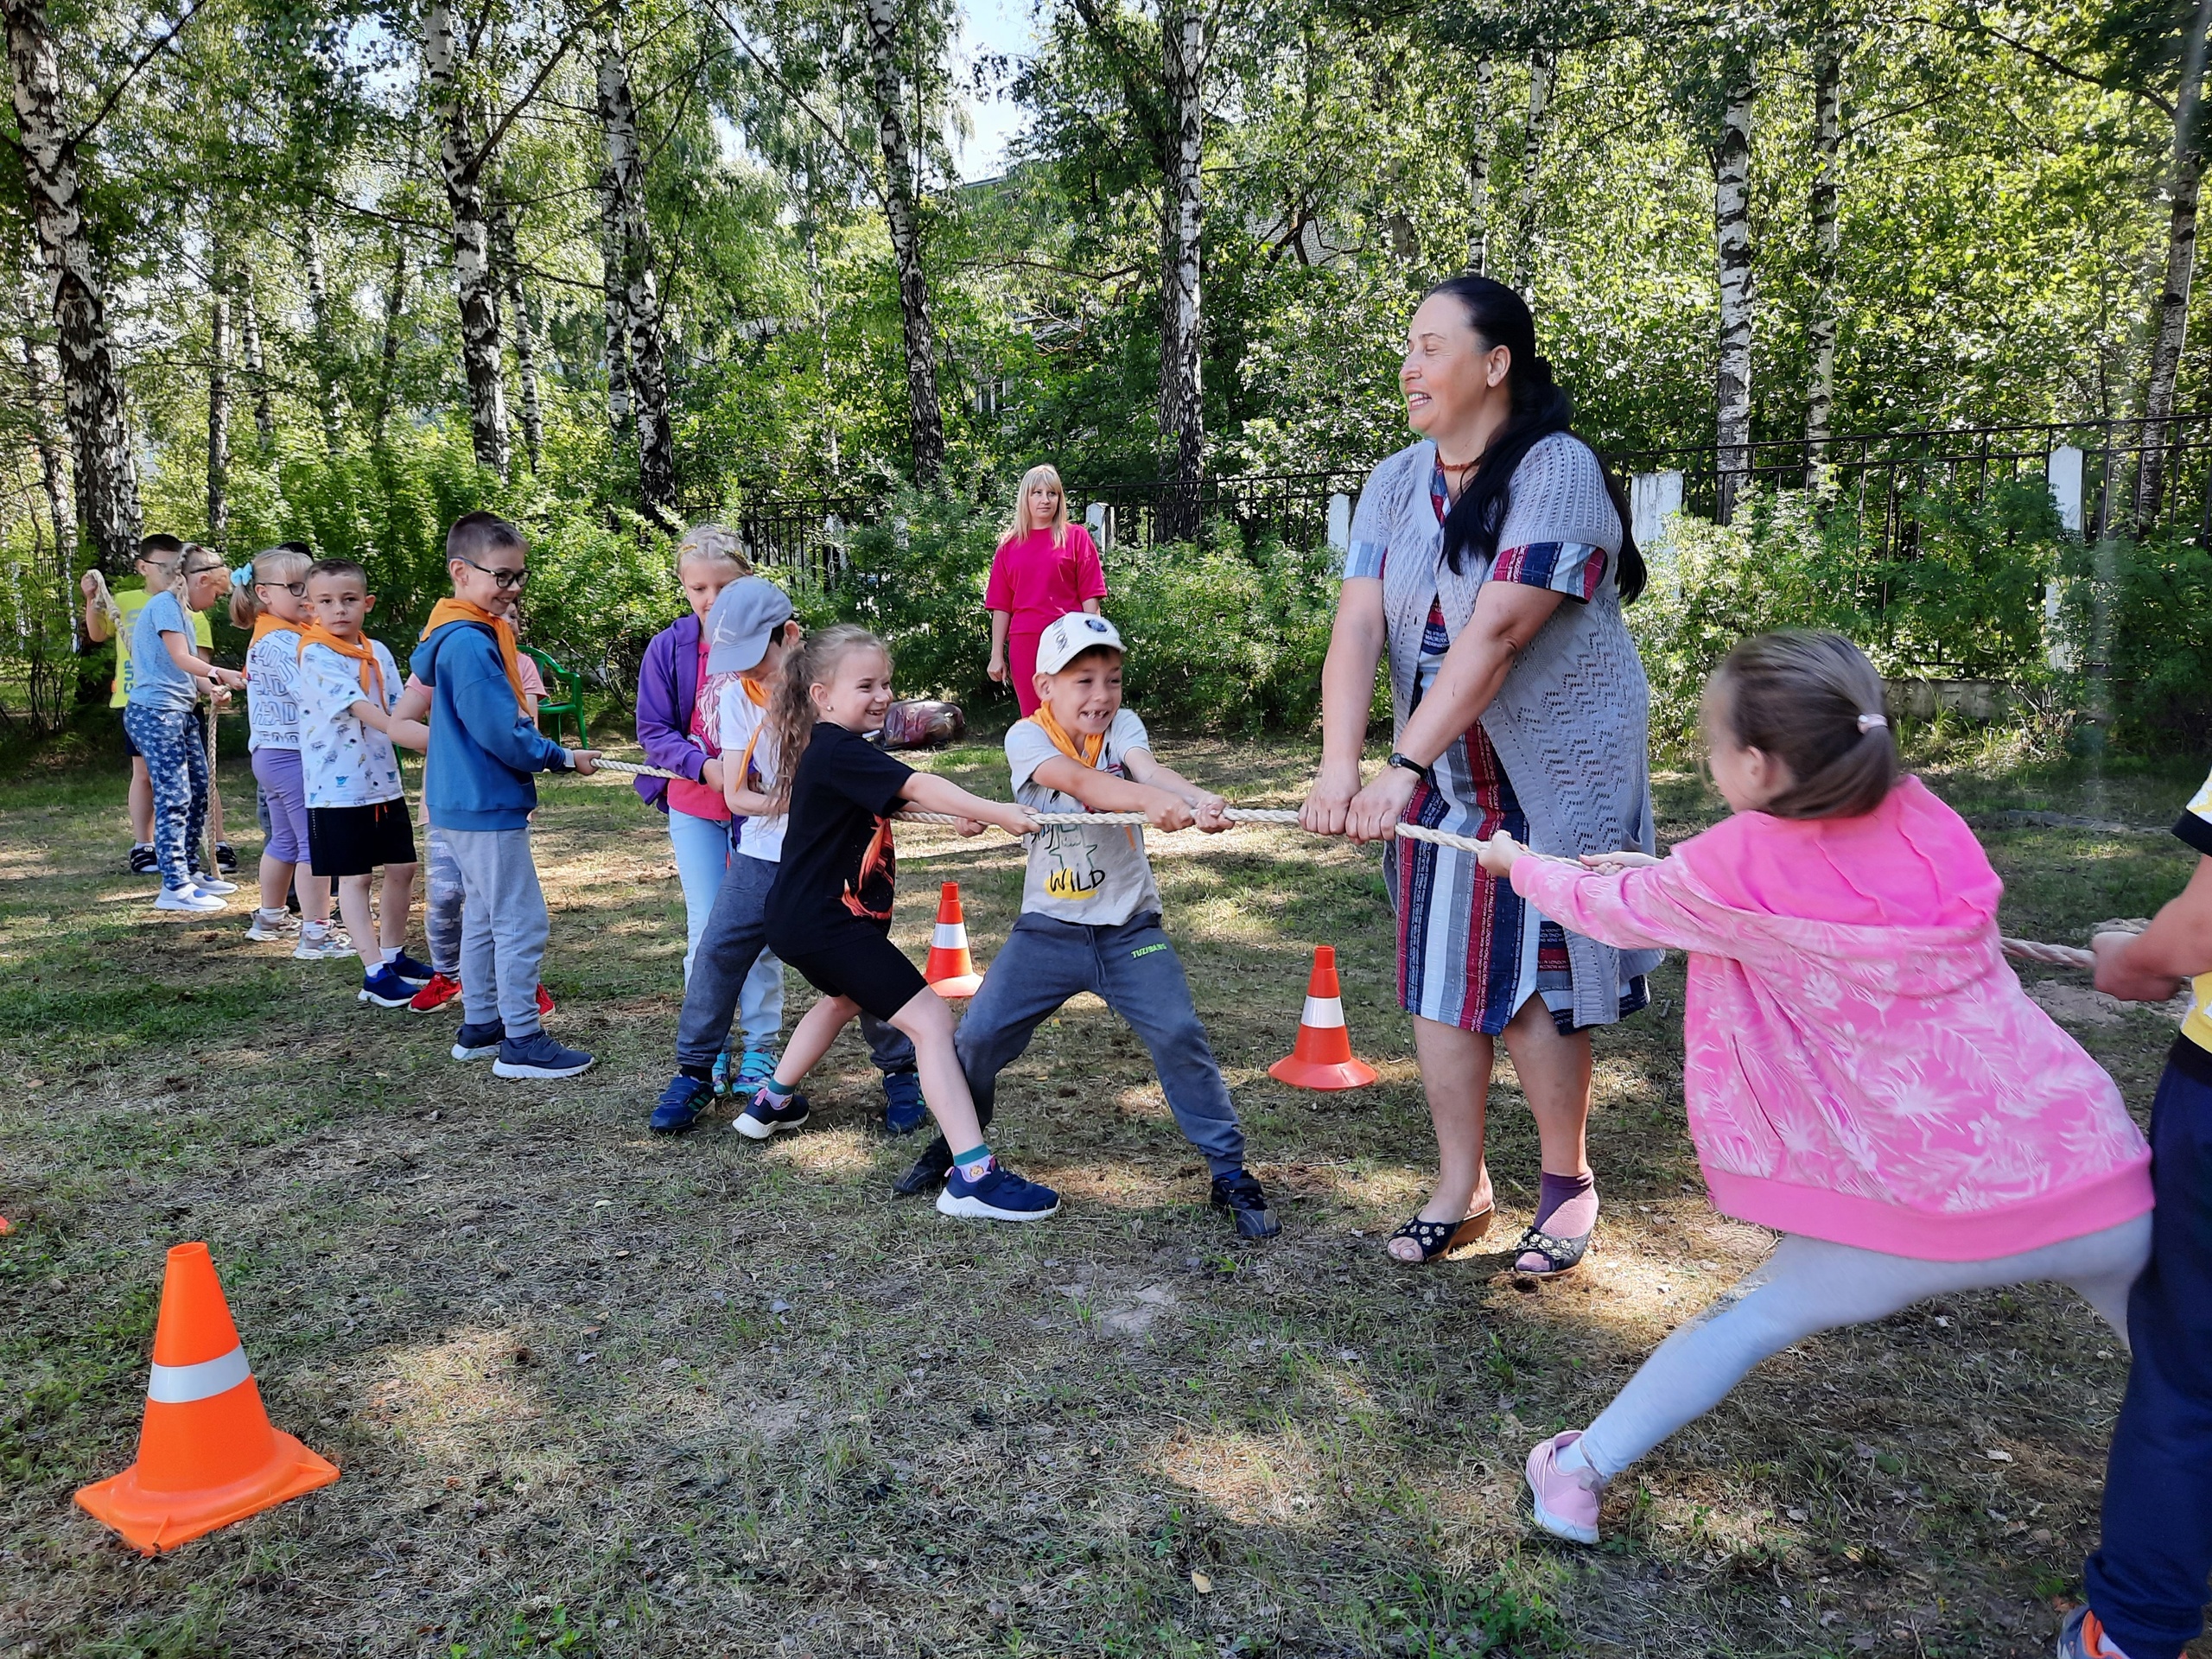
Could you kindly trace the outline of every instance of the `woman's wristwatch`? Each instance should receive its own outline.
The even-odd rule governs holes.
[[[1432,768],[1416,761],[1401,752],[1394,752],[1388,756],[1385,764],[1387,767],[1396,767],[1411,772],[1423,784],[1432,782]]]

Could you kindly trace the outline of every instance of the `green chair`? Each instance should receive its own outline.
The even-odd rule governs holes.
[[[521,648],[537,665],[547,687],[547,696],[537,709],[538,726],[557,742],[561,741],[563,719],[574,719],[580,748],[590,748],[583,709],[582,674],[563,667],[547,653],[526,645]]]

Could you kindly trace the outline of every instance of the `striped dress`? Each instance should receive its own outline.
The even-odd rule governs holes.
[[[1576,1030],[1573,974],[1564,931],[1516,893],[1510,883],[1487,876],[1472,854],[1405,837],[1385,849],[1384,871],[1397,918],[1397,975],[1400,1005],[1415,1015],[1461,1028],[1496,1035],[1532,996],[1541,996],[1561,1032]],[[1484,840],[1502,830],[1525,842],[1529,837],[1529,820],[1489,734],[1478,720],[1437,760],[1406,808],[1406,822]],[[1608,555],[1601,546],[1546,541],[1500,550],[1485,577],[1559,592],[1578,604],[1588,602],[1605,575]],[[1440,599],[1431,606],[1421,647],[1413,707],[1432,689],[1452,641]],[[1389,549],[1355,542],[1345,563],[1345,577],[1382,576]],[[1648,1004],[1646,981],[1637,974],[1619,986],[1619,1013],[1624,1015]],[[1429,499],[1440,524],[1451,505],[1445,475],[1440,467],[1432,473]]]

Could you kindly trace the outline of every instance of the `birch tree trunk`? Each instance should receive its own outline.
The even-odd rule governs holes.
[[[1172,540],[1196,535],[1199,517],[1198,489],[1204,466],[1202,276],[1204,87],[1209,54],[1205,19],[1189,6],[1177,3],[1162,9],[1163,82],[1172,121],[1166,179],[1169,229],[1164,287],[1161,426],[1177,437],[1176,490],[1161,512],[1160,534]]]
[[[1821,462],[1831,432],[1834,397],[1834,376],[1839,321],[1837,290],[1840,228],[1842,42],[1832,22],[1821,28],[1814,47],[1815,175],[1808,194],[1815,254],[1815,293],[1807,334],[1810,366],[1805,435],[1808,463]]]
[[[521,269],[512,210],[504,200],[495,205],[494,230],[495,242],[515,346],[520,402],[520,421],[528,467],[534,474],[539,467],[543,435],[543,415],[537,362],[536,320],[531,312]]]
[[[335,339],[327,270],[317,223],[311,215],[305,219],[302,248],[307,281],[312,333],[312,350],[326,448],[334,458],[343,453],[343,434],[340,388],[337,382]]]
[[[227,251],[217,232],[211,226],[209,238],[212,256],[208,341],[206,477],[207,542],[219,554],[226,553],[228,525],[227,478],[229,461],[231,324]]]
[[[619,263],[608,274],[607,319],[610,329],[622,335],[628,361],[626,385],[636,430],[640,499],[648,515],[666,524],[677,503],[659,302],[645,198],[644,157],[639,143],[634,102],[626,60],[620,33],[611,26],[602,31],[597,85],[599,113],[604,134],[608,191],[603,212],[603,235]],[[613,223],[605,223],[610,207]]]
[[[607,416],[610,431],[618,451],[630,442],[632,414],[628,371],[627,315],[622,275],[624,238],[620,207],[611,168],[602,172],[601,182],[601,249],[602,258],[602,316],[606,343],[604,355],[607,382]]]
[[[1719,139],[1714,149],[1716,251],[1719,295],[1719,334],[1716,382],[1717,520],[1726,524],[1749,474],[1754,304],[1754,261],[1750,233],[1750,164],[1753,107],[1758,87],[1753,66],[1747,62],[1740,67],[1728,85]]]
[[[1477,275],[1485,274],[1490,241],[1490,185],[1493,162],[1491,122],[1491,96],[1495,66],[1487,54],[1478,60],[1475,67],[1471,142],[1467,162],[1470,217],[1467,270]]]
[[[1555,81],[1557,53],[1539,48],[1530,53],[1529,98],[1524,127],[1521,219],[1516,285],[1525,296],[1535,281],[1540,234],[1540,171],[1548,124],[1548,111]]]
[[[393,264],[386,295],[377,389],[372,423],[372,442],[380,448],[385,442],[396,378],[402,320],[408,299],[409,265],[405,242],[396,234],[393,238]]]
[[[49,419],[50,389],[42,355],[26,317],[21,343],[33,436],[39,460],[43,493],[54,534],[54,564],[59,589],[66,596],[72,594],[76,579],[73,563],[75,517],[68,483],[65,480],[61,445],[56,442]],[[79,607],[72,601],[64,606],[70,617],[73,654],[81,654],[85,648]]]
[[[239,328],[244,362],[252,392],[255,420],[259,447],[264,455],[274,449],[275,429],[271,390],[268,379],[251,266],[238,274],[236,285]]]
[[[898,56],[899,0],[866,0],[864,14],[879,144],[886,171],[885,207],[898,272],[910,414],[911,442],[917,480],[925,485],[938,478],[944,456],[944,441],[911,139],[903,108],[901,73]]]
[[[432,0],[425,16],[424,43],[427,74],[436,105],[440,135],[440,167],[451,216],[455,290],[461,334],[462,361],[469,394],[473,450],[478,463],[505,480],[511,467],[499,319],[483,184],[484,152],[472,138],[468,95],[461,85],[461,41],[451,0]]]
[[[141,508],[122,391],[109,335],[104,295],[87,220],[87,208],[63,103],[58,56],[43,0],[0,0],[0,19],[4,19],[17,133],[41,254],[52,295],[66,421],[75,453],[78,501],[100,563],[118,574],[130,568],[141,531]]]
[[[2142,405],[2143,421],[2139,432],[2140,458],[2133,517],[2138,535],[2147,533],[2154,523],[2164,489],[2165,461],[2177,434],[2171,421],[2187,330],[2194,268],[2200,182],[2205,160],[2198,120],[2212,0],[2200,0],[2184,54],[2176,96],[2173,143],[2168,194],[2170,206],[2164,278],[2155,311],[2152,354]]]

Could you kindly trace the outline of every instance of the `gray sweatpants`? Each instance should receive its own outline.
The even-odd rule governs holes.
[[[465,1020],[473,1026],[501,1020],[507,1037],[519,1040],[540,1028],[536,995],[550,931],[549,915],[534,865],[529,827],[500,830],[436,829],[459,871],[463,894],[461,966]]]

